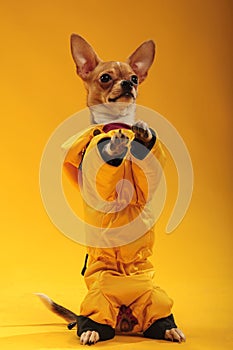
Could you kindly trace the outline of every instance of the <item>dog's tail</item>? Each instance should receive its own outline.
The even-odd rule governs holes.
[[[46,306],[49,310],[66,320],[69,324],[68,327],[69,329],[73,328],[76,324],[77,323],[78,315],[77,315],[71,311],[56,303],[46,295],[42,293],[35,293],[35,295],[37,295]]]

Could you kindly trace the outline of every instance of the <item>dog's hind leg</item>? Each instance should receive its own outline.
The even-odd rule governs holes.
[[[176,324],[175,323],[173,315],[171,314],[170,316],[159,319],[156,321],[143,333],[146,338],[157,339],[162,339],[171,341],[176,342],[180,342],[185,341],[185,336],[181,330],[177,328]]]
[[[77,321],[78,325],[78,329],[77,334],[80,338],[80,343],[83,345],[90,345],[94,344],[99,341],[103,341],[112,339],[115,335],[115,331],[111,326],[104,324],[98,323],[94,321],[87,317],[82,316],[78,316],[78,320]]]

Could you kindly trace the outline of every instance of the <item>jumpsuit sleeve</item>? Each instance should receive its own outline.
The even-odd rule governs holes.
[[[147,147],[143,144],[136,141],[132,141],[131,154],[132,168],[134,176],[135,183],[136,189],[137,187],[138,201],[142,204],[147,202],[151,199],[157,188],[160,182],[163,173],[163,169],[165,165],[166,157],[161,143],[153,130],[151,130],[153,135],[151,142]]]
[[[123,157],[115,159],[108,159],[106,163],[101,154],[101,147],[104,146],[104,143],[109,141],[110,138],[108,138],[104,135],[99,135],[92,139],[90,143],[83,159],[82,167],[83,171],[83,189],[84,197],[89,199],[89,201],[96,204],[99,210],[104,210],[105,204],[109,206],[113,200],[112,205],[114,205],[117,195],[116,186],[120,179],[124,178],[124,166],[123,166],[125,158]],[[114,161],[116,162],[114,165]],[[104,202],[108,201],[108,203]]]
[[[100,133],[101,131],[101,125],[99,128],[91,127],[86,130],[85,131],[73,136],[69,139],[62,145],[62,149],[66,152],[65,158],[63,164],[63,169],[64,173],[68,176],[69,180],[76,186],[78,185],[78,175],[84,155],[88,146],[88,145],[97,132]]]

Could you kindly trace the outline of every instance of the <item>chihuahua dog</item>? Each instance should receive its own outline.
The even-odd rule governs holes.
[[[64,163],[64,169],[72,181],[81,188],[84,201],[84,209],[88,223],[91,228],[87,233],[88,266],[85,267],[84,276],[88,292],[81,305],[79,316],[57,304],[44,294],[38,294],[42,300],[50,309],[70,322],[69,327],[77,326],[81,344],[88,345],[113,338],[116,332],[123,333],[140,334],[147,338],[168,340],[180,342],[185,340],[184,334],[176,325],[171,310],[173,302],[164,291],[153,283],[154,269],[148,258],[152,253],[154,237],[153,211],[149,205],[159,183],[165,158],[161,144],[155,131],[142,120],[136,121],[135,110],[138,87],[146,78],[155,56],[155,45],[152,40],[142,43],[125,62],[110,61],[106,62],[100,59],[92,47],[81,36],[75,34],[71,35],[71,50],[79,77],[83,80],[87,93],[87,105],[90,110],[91,126],[80,134],[74,142],[66,144],[67,152]]]

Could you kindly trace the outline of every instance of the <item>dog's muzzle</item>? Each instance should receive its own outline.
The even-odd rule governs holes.
[[[122,92],[119,96],[118,96],[114,98],[109,98],[109,102],[116,102],[119,98],[124,97],[132,98],[135,99],[135,97],[133,93],[132,94],[133,87],[133,83],[129,80],[124,80],[121,82]]]

